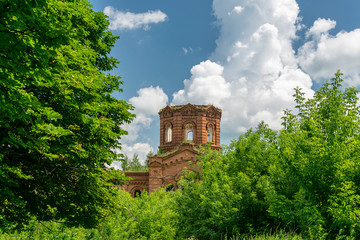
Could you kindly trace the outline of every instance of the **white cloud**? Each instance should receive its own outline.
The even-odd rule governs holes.
[[[122,142],[129,144],[136,142],[143,129],[149,129],[154,120],[157,116],[158,112],[161,108],[165,107],[168,101],[168,96],[164,92],[159,86],[154,87],[150,86],[151,87],[139,89],[137,93],[139,95],[129,99],[129,103],[133,105],[135,109],[134,112],[136,115],[135,119],[129,124],[124,125],[124,130],[128,131],[128,135],[122,137]]]
[[[149,86],[151,87],[139,89],[137,95],[129,99],[129,103],[131,103],[135,108],[134,112],[136,115],[136,117],[131,123],[124,126],[124,129],[128,131],[128,135],[122,137],[121,141],[122,145],[122,149],[117,151],[127,155],[128,155],[131,159],[134,153],[138,153],[140,161],[144,162],[149,151],[153,151],[153,148],[149,142],[143,142],[151,140],[144,136],[143,130],[151,128],[151,127],[154,122],[154,120],[158,118],[158,111],[166,106],[168,101],[168,97],[160,87],[156,86],[157,87]],[[115,167],[120,164],[115,162],[113,166]],[[138,143],[140,138],[142,142]]]
[[[145,164],[146,159],[147,155],[149,152],[153,152],[153,148],[147,143],[137,143],[133,145],[122,144],[122,148],[119,152],[119,150],[116,151],[119,153],[121,153],[127,156],[131,159],[133,158],[134,154],[138,154],[139,160],[142,164]],[[113,162],[110,166],[110,167],[114,167],[116,169],[120,169],[121,171],[121,162],[119,161],[113,161]]]
[[[222,76],[223,68],[222,66],[208,60],[195,66],[191,68],[192,77],[188,80],[184,80],[185,89],[177,92],[173,94],[173,100],[172,104],[184,104],[190,102],[196,104],[213,104],[219,107],[221,99],[225,98],[230,96],[230,92],[229,85]]]
[[[233,10],[233,11],[237,13],[241,13],[244,9],[243,7],[239,6],[235,6]]]
[[[328,34],[328,30],[329,31],[334,28],[335,28],[337,22],[330,19],[326,19],[318,18],[314,23],[313,25],[306,34],[308,38],[310,36],[315,36],[317,37],[321,35],[322,34]]]
[[[138,142],[134,144],[127,144],[122,140],[121,150],[117,149],[116,148],[115,152],[120,153],[127,156],[131,159],[133,158],[134,154],[138,154],[139,160],[143,165],[145,163],[147,154],[154,151],[152,146],[148,143],[140,142]],[[121,162],[119,161],[113,161],[113,162],[110,166],[110,167],[114,167],[116,169],[121,169]]]
[[[309,76],[298,67],[298,61],[292,46],[292,42],[296,37],[296,32],[299,28],[299,8],[295,0],[269,0],[237,1],[225,0],[213,0],[213,7],[214,13],[221,27],[216,49],[212,54],[209,60],[202,62],[191,69],[192,77],[184,81],[184,88],[173,94],[173,104],[190,102],[198,104],[215,104],[223,109],[221,130],[223,135],[233,138],[250,127],[254,127],[262,120],[269,123],[271,127],[279,129],[281,125],[281,118],[284,109],[293,107],[294,103],[292,95],[296,86],[302,87],[308,97],[314,93],[311,89],[312,82]]]
[[[235,6],[229,13],[228,11],[228,15],[230,15],[234,13],[239,14],[245,9],[241,6]]]
[[[167,19],[167,15],[159,10],[153,11],[149,11],[145,13],[136,13],[119,11],[114,8],[110,6],[106,6],[104,9],[104,14],[106,14],[109,18],[110,23],[109,28],[111,30],[122,30],[129,29],[129,30],[141,28],[141,27],[145,30],[150,30],[150,24],[154,24],[158,23],[163,22]]]
[[[300,66],[316,81],[320,82],[324,80],[333,77],[335,72],[339,69],[344,73],[343,77],[346,81],[345,84],[351,86],[353,85],[358,86],[360,82],[360,29],[356,29],[352,31],[348,32],[343,31],[338,33],[336,36],[329,35],[328,32],[331,28],[335,26],[335,22],[330,20],[318,19],[314,24],[314,25],[309,31],[309,35],[313,36],[311,40],[304,44],[298,51],[298,57]],[[317,27],[315,28],[323,30],[312,30],[318,25],[321,25],[325,27]]]
[[[142,163],[144,163],[146,159],[146,157],[148,153],[153,151],[153,148],[147,143],[137,143],[131,146],[125,145],[124,145],[122,149],[122,153],[128,156],[130,157],[128,158],[132,158],[134,154],[139,154],[139,158]]]
[[[184,104],[190,102],[196,104],[213,104],[222,108],[223,112],[221,127],[222,137],[232,138],[236,137],[247,129],[257,125],[259,121],[263,120],[273,128],[279,129],[281,125],[281,117],[285,109],[294,109],[293,95],[295,86],[300,86],[308,97],[312,96],[312,80],[320,81],[331,78],[336,70],[340,68],[345,74],[346,84],[360,84],[360,28],[349,32],[343,31],[331,36],[328,32],[336,26],[336,21],[318,18],[306,34],[306,42],[299,50],[297,56],[292,46],[293,40],[297,38],[296,32],[305,27],[300,23],[299,8],[295,0],[213,0],[213,10],[220,27],[220,35],[216,42],[217,46],[210,58],[196,65],[191,68],[191,78],[184,80],[184,87],[173,94],[172,104]],[[151,87],[139,90],[138,95],[129,100],[136,108],[137,117],[133,123],[127,126],[130,135],[123,146],[125,151],[130,153],[135,149],[150,149],[144,145],[135,146],[134,142],[142,137],[142,129],[151,127],[157,117],[158,110],[165,106],[168,100],[166,94],[158,87]],[[183,47],[184,54],[190,53],[191,49]],[[142,140],[142,144],[149,144]]]
[[[235,46],[239,48],[247,48],[248,46],[243,44],[241,41],[239,41],[235,43]]]
[[[148,115],[156,115],[161,108],[165,107],[168,100],[167,96],[162,89],[158,86],[155,87],[151,86],[149,87],[138,90],[138,96],[130,98],[129,101],[135,108],[135,112],[138,113]]]

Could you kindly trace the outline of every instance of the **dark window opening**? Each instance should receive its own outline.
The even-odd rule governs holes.
[[[134,191],[134,197],[140,197],[141,195],[141,190],[138,189]]]
[[[167,193],[169,191],[173,191],[174,189],[174,188],[173,184],[168,184],[165,189],[166,189]]]

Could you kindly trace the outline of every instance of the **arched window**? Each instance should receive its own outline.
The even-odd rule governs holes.
[[[193,141],[193,131],[189,131],[187,134],[187,140]]]
[[[172,140],[172,128],[171,124],[169,124],[166,126],[165,135],[166,142],[171,142]]]
[[[193,141],[194,136],[192,135],[194,135],[193,132],[193,126],[191,124],[187,124],[185,128],[185,140]]]
[[[214,140],[214,129],[213,125],[209,125],[208,127],[207,136],[207,141],[209,142],[213,142]]]

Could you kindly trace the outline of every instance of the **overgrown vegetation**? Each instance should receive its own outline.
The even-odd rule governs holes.
[[[5,232],[0,235],[3,239],[13,238],[18,239],[359,239],[360,161],[359,108],[357,104],[357,92],[354,88],[343,89],[340,71],[332,80],[317,91],[312,99],[305,100],[301,89],[295,88],[296,114],[286,109],[283,119],[283,129],[279,131],[272,130],[262,121],[256,129],[248,131],[219,152],[205,148],[201,149],[200,162],[201,172],[191,171],[186,172],[180,181],[181,189],[174,192],[167,192],[162,189],[149,195],[145,194],[133,199],[129,194],[121,191],[112,200],[115,207],[100,223],[96,228],[67,228],[63,223],[48,222],[33,220],[19,232]]]
[[[94,12],[87,0],[0,0],[0,7],[0,202],[0,229],[18,228],[34,217],[40,220],[64,220],[70,225],[96,226],[101,218],[115,208],[112,199],[113,191],[108,190],[110,183],[105,180],[110,170],[105,170],[105,164],[109,164],[119,156],[112,150],[120,147],[119,139],[126,133],[121,127],[124,123],[129,123],[134,116],[128,111],[133,107],[126,102],[112,97],[113,91],[121,91],[121,82],[119,77],[103,73],[114,68],[118,61],[108,55],[117,38],[107,28],[109,24],[104,13]]]
[[[236,236],[246,233],[255,234],[280,230],[298,233],[308,239],[360,239],[360,233],[360,181],[360,139],[359,130],[360,124],[357,92],[354,88],[342,89],[341,73],[338,72],[331,82],[327,82],[317,91],[312,99],[305,100],[300,88],[295,89],[296,115],[287,109],[283,118],[283,129],[278,132],[271,130],[263,122],[254,130],[250,130],[222,150],[222,154],[206,149],[201,157],[202,174],[189,173],[182,181],[183,189],[177,200],[179,209],[179,232],[186,237],[194,236],[198,239],[222,239],[226,236]]]
[[[0,229],[0,239],[360,239],[360,119],[357,92],[354,88],[344,89],[341,84],[341,73],[337,72],[333,79],[318,90],[312,99],[306,99],[299,88],[295,89],[296,112],[286,110],[283,119],[283,130],[273,131],[262,121],[256,129],[251,129],[218,152],[208,148],[200,149],[200,172],[184,172],[179,191],[169,192],[161,189],[149,195],[143,193],[139,198],[131,198],[129,194],[111,187],[113,180],[121,181],[125,179],[121,172],[104,168],[118,157],[113,150],[120,147],[119,139],[125,132],[120,125],[132,121],[131,106],[125,102],[112,97],[113,91],[121,91],[119,77],[103,74],[115,67],[117,61],[108,55],[117,38],[107,30],[108,23],[104,14],[93,12],[87,0],[3,0],[0,4]],[[132,160],[124,159],[123,170],[144,170],[135,154]]]

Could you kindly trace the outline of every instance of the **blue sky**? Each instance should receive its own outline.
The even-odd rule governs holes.
[[[134,29],[113,30],[120,37],[112,53],[121,63],[116,73],[123,77],[124,83],[124,90],[123,97],[128,98],[135,96],[139,88],[148,87],[151,85],[160,85],[163,90],[170,95],[179,89],[183,86],[182,81],[189,76],[191,67],[208,58],[216,46],[215,41],[218,34],[218,27],[216,23],[216,19],[212,14],[212,1],[207,0],[197,1],[190,0],[176,1],[159,0],[155,1],[150,0],[100,1],[91,1],[96,11],[104,11],[105,6],[111,6],[119,11],[135,13],[144,13],[159,10],[166,15],[166,19],[162,22],[155,24],[148,24],[149,29],[144,31],[144,25]]]
[[[221,128],[221,142],[227,144],[247,129],[256,126],[259,121],[263,120],[275,129],[280,129],[282,110],[287,108],[292,109],[294,105],[292,97],[294,87],[300,86],[309,98],[326,79],[331,78],[338,68],[344,72],[345,85],[359,86],[360,82],[360,10],[360,1],[356,0],[297,0],[161,0],[91,0],[94,10],[105,12],[109,17],[111,31],[120,36],[111,54],[120,61],[118,68],[111,73],[122,76],[124,92],[115,94],[118,98],[127,100],[135,106],[137,117],[132,124],[125,127],[130,134],[121,140],[123,147],[122,152],[130,156],[137,151],[142,159],[151,150],[156,152],[159,141],[159,127],[158,110],[168,104],[182,104],[190,102],[196,104],[213,104],[223,109]]]

